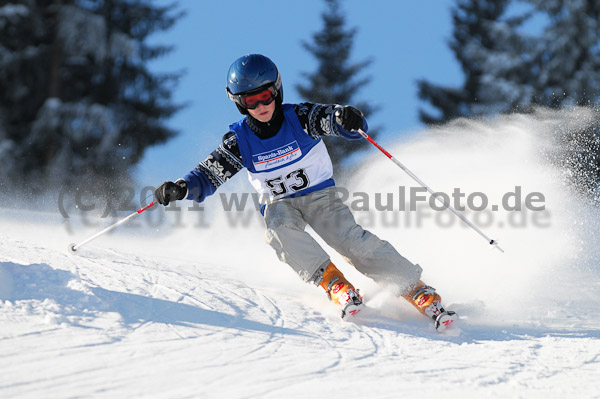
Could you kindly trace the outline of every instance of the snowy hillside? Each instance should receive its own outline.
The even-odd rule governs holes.
[[[303,284],[263,241],[264,229],[252,206],[242,212],[209,211],[202,222],[197,211],[165,212],[163,208],[142,214],[135,222],[82,248],[78,256],[67,255],[67,243],[81,241],[114,221],[68,208],[71,217],[65,220],[59,212],[41,213],[0,209],[0,398],[282,398],[330,397],[395,398],[408,396],[474,398],[486,397],[535,398],[600,397],[597,387],[600,376],[600,267],[597,254],[598,213],[588,208],[560,181],[560,173],[545,162],[540,144],[556,126],[585,123],[585,115],[576,113],[545,121],[539,118],[515,117],[505,121],[471,122],[419,134],[415,140],[390,146],[390,151],[433,188],[450,194],[457,186],[465,193],[484,192],[492,204],[499,204],[503,195],[521,186],[522,193],[543,192],[547,211],[491,212],[483,216],[466,211],[486,233],[499,241],[507,253],[492,250],[479,236],[444,213],[420,208],[420,212],[377,212],[372,203],[368,211],[355,211],[358,222],[395,245],[401,253],[424,268],[423,280],[437,288],[448,307],[461,314],[463,335],[456,337],[437,335],[429,321],[365,277],[358,275],[336,254],[332,258],[363,293],[369,310],[354,322],[343,322],[320,288]],[[367,161],[369,167],[354,178],[351,192],[365,192],[372,201],[377,193],[394,193],[397,204],[399,186],[413,186],[412,180],[374,149]],[[217,195],[206,202],[205,209],[223,208]],[[238,178],[229,189],[248,187]]]

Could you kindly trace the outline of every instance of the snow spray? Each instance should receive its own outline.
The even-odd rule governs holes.
[[[356,217],[358,222],[370,224],[370,230],[390,242],[406,257],[424,267],[424,279],[444,293],[447,306],[455,301],[473,304],[462,314],[484,307],[483,313],[536,320],[545,317],[555,309],[572,308],[574,312],[592,311],[598,304],[598,268],[595,237],[598,231],[598,208],[588,203],[585,195],[578,193],[572,184],[572,171],[556,162],[566,155],[563,138],[571,132],[587,129],[598,121],[594,110],[577,108],[563,111],[540,110],[530,115],[512,115],[483,120],[461,119],[440,127],[428,129],[403,142],[390,146],[390,151],[414,170],[417,175],[442,192],[451,192],[459,187],[463,193],[483,192],[490,201],[489,209],[477,212],[466,209],[466,214],[477,226],[488,229],[492,236],[499,237],[508,251],[505,255],[490,256],[490,252],[473,242],[474,235],[447,212],[438,212],[425,205],[416,209],[407,206],[405,212],[379,212],[374,209]],[[368,166],[352,179],[352,189],[367,191],[372,196],[384,192],[398,192],[398,186],[415,186],[409,175],[402,177],[387,166],[388,160],[374,155],[364,163]],[[543,196],[544,202],[536,211],[516,207],[515,202],[523,200],[527,193],[536,193]],[[512,209],[498,205],[504,198],[511,198]]]

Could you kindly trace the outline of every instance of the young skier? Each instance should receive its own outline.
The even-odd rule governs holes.
[[[349,209],[336,194],[332,177],[332,164],[321,136],[340,136],[346,139],[360,139],[359,129],[368,130],[367,122],[359,110],[351,106],[306,103],[296,104],[283,104],[283,89],[280,75],[276,66],[269,58],[257,53],[237,58],[229,68],[226,88],[227,94],[245,118],[230,125],[221,145],[193,170],[175,182],[166,181],[155,190],[156,201],[166,206],[170,201],[188,199],[201,202],[242,169],[246,167],[251,184],[266,201],[261,207],[266,225],[266,240],[275,250],[280,260],[290,265],[303,280],[321,286],[332,301],[341,306],[343,318],[358,313],[363,306],[359,292],[334,265],[325,251],[305,229],[307,223],[329,245],[342,255],[363,274],[390,288],[413,304],[420,312],[433,319],[437,330],[445,329],[455,321],[456,313],[444,310],[439,294],[420,280],[422,269],[399,254],[390,243],[382,240],[357,224]]]

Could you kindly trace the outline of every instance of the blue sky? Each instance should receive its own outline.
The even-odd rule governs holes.
[[[268,56],[277,64],[283,79],[285,102],[294,103],[303,101],[294,87],[303,80],[302,72],[310,73],[316,69],[316,59],[302,47],[302,40],[311,41],[313,34],[322,28],[321,13],[326,9],[325,0],[288,1],[284,0],[238,0],[216,1],[181,0],[178,7],[188,12],[171,30],[154,36],[152,41],[175,46],[175,51],[150,65],[157,72],[186,70],[174,94],[174,101],[189,104],[168,122],[169,126],[180,131],[179,135],[164,145],[149,149],[135,171],[141,185],[159,185],[162,181],[182,177],[218,145],[229,124],[243,117],[225,94],[226,75],[229,65],[239,56],[250,53],[260,53]],[[371,82],[359,92],[360,97],[382,108],[369,119],[370,124],[383,127],[379,141],[385,146],[411,134],[423,127],[418,118],[418,108],[424,105],[417,97],[416,80],[422,78],[445,85],[458,85],[463,81],[460,68],[447,44],[452,35],[451,1],[429,0],[414,1],[343,0],[342,7],[347,19],[347,27],[358,27],[351,58],[353,62],[373,60],[363,75],[371,77]],[[172,1],[158,0],[156,4],[166,4]]]

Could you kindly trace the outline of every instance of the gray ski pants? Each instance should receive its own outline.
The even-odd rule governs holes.
[[[391,289],[398,295],[404,293],[420,279],[422,269],[399,254],[389,242],[382,240],[357,224],[349,209],[340,199],[340,194],[334,187],[313,192],[301,197],[280,199],[266,205],[264,215],[267,229],[266,234],[266,242],[274,248],[280,260],[290,265],[304,281],[314,281],[320,270],[328,265],[330,257],[311,235],[304,230],[307,224],[330,246],[338,252],[362,274]]]

